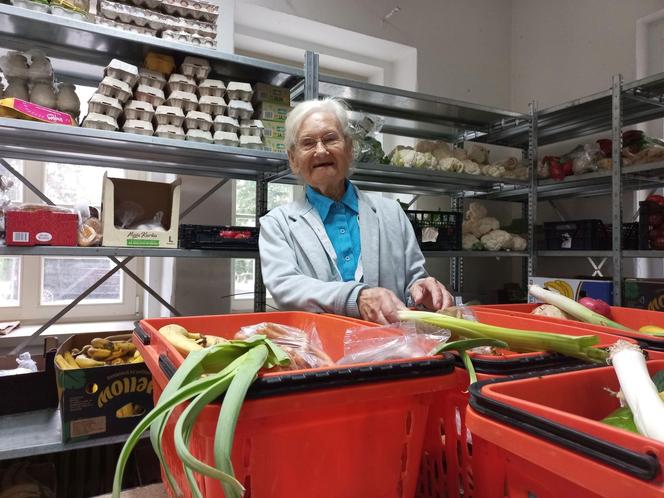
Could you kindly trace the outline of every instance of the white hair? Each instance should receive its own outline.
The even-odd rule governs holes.
[[[310,100],[299,103],[288,114],[285,124],[285,145],[287,150],[292,150],[297,142],[297,135],[302,124],[306,117],[315,112],[326,112],[333,113],[339,122],[340,128],[346,139],[352,139],[348,125],[348,119],[349,107],[345,102],[339,99],[327,97],[320,100]]]

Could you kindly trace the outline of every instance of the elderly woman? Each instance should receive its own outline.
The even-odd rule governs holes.
[[[421,305],[433,311],[452,305],[452,297],[442,284],[428,275],[424,267],[425,261],[417,242],[410,222],[397,202],[379,197],[370,197],[357,189],[348,179],[353,155],[353,145],[348,128],[347,108],[340,100],[303,101],[291,111],[286,122],[286,145],[291,169],[305,184],[306,198],[272,210],[261,219],[259,247],[264,283],[280,309],[325,312],[357,317],[380,323],[397,322],[397,311],[409,305]]]

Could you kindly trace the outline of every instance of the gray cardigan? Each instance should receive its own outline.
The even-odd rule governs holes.
[[[262,275],[265,285],[280,309],[331,313],[359,317],[357,302],[359,292],[366,287],[383,287],[393,291],[400,300],[407,304],[410,286],[417,280],[428,276],[424,266],[425,261],[409,221],[399,204],[395,201],[379,197],[371,197],[356,189],[358,194],[361,247],[360,267],[357,272],[363,276],[362,281],[343,282],[336,264],[336,255],[317,210],[305,199],[273,209],[260,219],[260,231],[259,244]]]

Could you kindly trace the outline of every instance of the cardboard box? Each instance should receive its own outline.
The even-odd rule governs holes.
[[[580,299],[584,297],[590,297],[596,299],[600,299],[611,305],[613,304],[613,281],[605,280],[576,279],[549,277],[533,277],[529,279],[529,284],[534,284],[578,301]],[[534,302],[533,296],[529,296],[529,302]]]
[[[181,181],[177,180],[172,183],[151,182],[118,178],[108,178],[105,174],[104,179],[102,199],[103,246],[178,248],[178,228],[179,222]],[[140,207],[142,213],[132,222],[132,226],[149,223],[161,212],[164,231],[123,228],[120,219],[122,212],[128,206]]]
[[[255,119],[271,121],[280,121],[284,122],[286,120],[287,116],[291,109],[290,105],[284,104],[266,102],[262,102],[257,105]]]
[[[58,396],[55,381],[55,369],[53,359],[55,355],[55,347],[43,355],[33,355],[31,359],[37,364],[38,372],[15,375],[0,376],[0,415],[8,415],[42,409],[54,408],[58,407]],[[18,367],[15,357],[0,357],[0,370],[11,370]]]
[[[151,374],[144,362],[128,364],[65,370],[55,367],[56,379],[60,403],[63,442],[126,434],[130,433],[147,412],[153,408],[153,386]],[[58,355],[76,348],[80,349],[94,338],[122,334],[130,332],[107,332],[99,333],[78,334],[69,338],[58,349]],[[118,411],[130,402],[140,407],[140,414],[129,416],[119,416]]]
[[[286,153],[286,147],[283,138],[264,138],[263,141],[265,150],[272,152]]]
[[[254,85],[253,101],[258,102],[270,102],[279,104],[290,105],[291,100],[290,95],[290,89],[288,88],[274,86],[263,83],[258,83]]]
[[[44,245],[77,246],[78,215],[74,210],[43,205],[29,206],[20,206],[6,211],[5,218],[6,244],[10,246],[29,246]]]
[[[624,282],[623,303],[625,307],[645,309],[664,312],[664,280],[660,279],[642,279],[626,278]]]
[[[285,137],[285,123],[282,121],[277,121],[263,120],[262,122],[264,127],[263,130],[263,137],[273,139],[282,139],[282,142]]]

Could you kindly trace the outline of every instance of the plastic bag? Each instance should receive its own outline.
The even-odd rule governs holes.
[[[143,217],[145,212],[143,207],[138,203],[131,201],[123,201],[116,206],[115,219],[115,223],[116,227],[126,229],[131,228],[137,220],[139,220]]]
[[[155,213],[155,214],[152,220],[148,223],[143,223],[136,226],[137,230],[164,231],[165,231],[162,221],[163,220],[164,212],[163,211],[159,211]]]
[[[234,339],[245,340],[254,335],[264,335],[287,353],[291,361],[290,369],[299,369],[318,368],[331,366],[335,363],[324,351],[319,337],[314,326],[309,327],[306,331],[297,328],[264,321],[263,323],[243,327],[235,334]]]
[[[33,361],[29,352],[22,352],[16,359],[18,366],[17,368],[9,370],[0,370],[0,376],[5,376],[23,374],[37,372],[38,370],[37,366],[34,360]]]
[[[380,327],[363,327],[348,329],[345,334],[344,341],[344,356],[338,361],[337,365],[372,362],[412,358],[427,356],[432,349],[439,344],[448,340],[451,335],[449,331],[434,326],[423,324],[417,324],[410,322],[403,322]]]
[[[590,172],[598,171],[598,161],[605,157],[599,146],[595,144],[586,144],[584,145],[580,145],[567,154],[561,157],[561,163],[564,163],[570,160],[572,161],[572,167],[574,175]]]
[[[359,162],[387,163],[388,161],[382,148],[381,143],[377,140],[377,136],[380,132],[384,123],[384,119],[379,117],[366,115],[361,120],[349,122],[350,133],[353,139],[353,146],[354,158]]]

